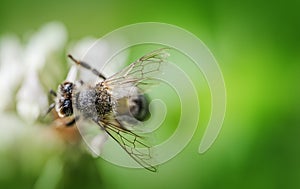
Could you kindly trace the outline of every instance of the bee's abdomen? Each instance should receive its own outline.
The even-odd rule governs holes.
[[[137,95],[139,96],[132,97],[129,102],[129,109],[131,113],[136,119],[140,121],[144,121],[148,119],[150,114],[149,111],[149,105],[147,97],[144,95]]]

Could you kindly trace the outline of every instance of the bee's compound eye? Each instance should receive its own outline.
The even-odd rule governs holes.
[[[69,107],[71,104],[71,100],[67,99],[65,101],[64,99],[63,106],[64,107]]]
[[[64,100],[64,101],[62,105],[61,112],[61,113],[65,115],[65,116],[69,116],[73,114],[72,103],[72,101],[68,99]]]
[[[72,92],[73,84],[69,82],[65,82],[67,83],[64,83],[63,88],[64,92],[69,93],[71,93]]]
[[[136,119],[140,121],[144,121],[148,119],[150,114],[149,111],[149,105],[148,100],[145,95],[139,95],[135,98],[131,99],[130,106],[130,112]]]

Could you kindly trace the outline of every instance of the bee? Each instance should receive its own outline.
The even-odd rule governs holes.
[[[74,63],[90,71],[98,77],[100,81],[93,84],[88,84],[81,80],[77,83],[66,81],[58,86],[57,93],[52,90],[50,92],[55,98],[54,102],[50,106],[48,112],[54,108],[60,118],[73,116],[73,119],[66,124],[66,126],[73,126],[79,119],[90,120],[99,126],[103,130],[123,148],[131,158],[143,167],[148,170],[155,172],[157,169],[149,160],[151,159],[150,146],[145,143],[143,137],[134,132],[134,127],[149,118],[149,100],[147,96],[144,92],[144,88],[147,88],[154,75],[161,72],[161,68],[169,55],[166,48],[162,48],[149,53],[143,56],[120,71],[107,78],[97,70],[85,62],[77,60],[71,55],[67,55]],[[137,150],[138,146],[149,149],[146,153]],[[78,112],[75,116],[73,112]]]

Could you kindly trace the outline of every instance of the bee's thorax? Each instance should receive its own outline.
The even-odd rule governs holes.
[[[94,118],[98,119],[99,116],[102,117],[111,112],[112,108],[111,96],[106,88],[101,85],[96,85],[96,87],[94,88],[90,88],[84,89],[77,93],[76,92],[75,101],[75,105],[76,107],[83,116],[87,118]]]

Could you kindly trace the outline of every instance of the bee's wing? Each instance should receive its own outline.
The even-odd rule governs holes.
[[[126,129],[121,127],[120,123],[117,120],[110,117],[106,117],[99,121],[95,121],[101,128],[105,130],[107,134],[119,144],[129,155],[132,158],[140,165],[146,169],[154,172],[158,171],[156,167],[152,165],[153,159],[152,154],[151,156],[150,146],[146,144],[143,137],[140,136]]]
[[[162,70],[163,64],[166,63],[166,60],[169,55],[167,51],[169,48],[162,48],[151,52],[143,56],[120,71],[105,80],[103,83],[106,86],[110,89],[112,98],[115,103],[116,101],[117,107],[123,107],[118,102],[122,101],[122,99],[127,99],[131,97],[137,96],[144,93],[151,85],[156,82],[155,78],[156,74],[160,74]],[[136,128],[141,129],[144,127],[140,127],[141,122],[136,119],[131,115],[117,113],[118,111],[115,112],[116,119],[122,124],[123,128],[131,129]],[[125,106],[128,110],[130,108]]]
[[[125,85],[136,85],[143,82],[148,79],[151,79],[155,74],[159,72],[163,63],[166,62],[166,58],[170,55],[166,52],[167,48],[162,48],[145,55],[122,70],[113,75],[104,81],[105,84],[110,87]]]
[[[155,74],[159,73],[161,71],[162,65],[166,60],[166,58],[170,55],[166,52],[168,48],[163,48],[154,51],[140,58],[122,70],[103,81],[103,84],[108,87],[115,102],[118,100],[132,95],[136,95],[142,92],[139,87],[144,84],[154,79]],[[132,131],[127,129],[122,120],[123,118],[118,117],[118,115],[111,115],[101,119],[100,121],[94,121],[99,125],[105,130],[107,134],[117,142],[129,155],[132,158],[139,164],[145,168],[154,172],[158,169],[152,165],[154,160],[151,154],[151,146],[146,144],[146,139],[143,137],[138,135]]]

